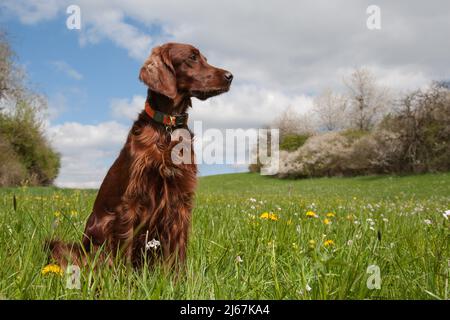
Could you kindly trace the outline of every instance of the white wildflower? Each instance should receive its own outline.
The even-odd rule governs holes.
[[[236,258],[236,262],[238,263],[242,263],[243,262],[243,258],[242,260],[241,256],[238,255]]]
[[[450,216],[450,210],[446,210],[443,214],[443,217],[448,220]]]
[[[160,242],[158,240],[154,239],[153,239],[150,241],[148,241],[148,238],[149,232],[147,229],[146,233],[145,242],[145,249],[146,251],[150,249],[156,249],[160,246]]]
[[[147,242],[145,247],[146,249],[147,250],[152,249],[156,249],[160,246],[160,242],[158,240],[154,239],[150,240],[152,241]]]
[[[429,219],[425,219],[424,222],[425,224],[430,225],[432,224],[432,221]]]

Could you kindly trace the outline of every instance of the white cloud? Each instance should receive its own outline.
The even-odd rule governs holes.
[[[178,1],[168,0],[92,1],[82,0],[75,2],[81,6],[82,22],[80,42],[86,44],[108,39],[127,51],[131,57],[142,61],[149,52],[151,46],[167,41],[188,42],[198,46],[208,57],[210,61],[230,69],[235,75],[236,81],[247,82],[282,91],[316,93],[324,87],[332,87],[340,82],[335,76],[337,70],[364,65],[374,65],[388,69],[397,68],[407,73],[421,72],[427,80],[448,77],[450,68],[447,62],[450,54],[450,44],[446,41],[450,23],[449,15],[450,3],[446,1],[423,2],[419,1],[379,1],[382,20],[381,30],[371,31],[366,28],[366,9],[370,2],[349,0],[303,2],[286,0],[265,2],[231,0],[219,3],[203,0],[192,0],[180,6]],[[33,23],[54,18],[57,12],[63,15],[68,4],[74,2],[69,0],[54,2],[31,0],[5,0],[3,5],[25,22]],[[155,35],[153,31],[155,24],[161,32]]]
[[[66,62],[61,60],[57,60],[55,61],[51,61],[50,64],[57,70],[65,74],[69,77],[76,80],[81,80],[83,77],[83,75],[71,66]]]
[[[125,16],[123,11],[117,8],[115,10],[111,5],[107,5],[98,10],[82,10],[86,22],[81,30],[80,43],[81,45],[85,45],[89,43],[96,43],[103,38],[109,39],[119,47],[127,50],[130,56],[138,60],[142,60],[150,53],[152,38],[129,23],[125,22]]]
[[[205,101],[193,100],[193,109],[189,111],[190,117],[190,121],[202,121],[205,128],[259,128],[264,125],[270,124],[273,120],[279,116],[281,112],[290,107],[298,113],[304,113],[311,109],[312,105],[312,97],[304,95],[290,95],[279,91],[262,88],[252,85],[232,85],[230,92],[224,94]]]
[[[7,0],[1,2],[0,7],[3,7],[6,11],[11,12],[17,15],[22,23],[27,24],[34,24],[41,21],[45,20],[49,20],[55,18],[60,8],[61,3],[57,0],[43,0],[21,1]]]
[[[144,109],[145,100],[146,100],[144,96],[138,95],[134,95],[131,99],[123,98],[116,98],[112,99],[110,107],[112,112],[112,115],[116,118],[120,119],[135,120],[140,112]]]
[[[47,127],[47,134],[52,144],[58,152],[62,153],[62,163],[60,174],[55,183],[59,186],[66,187],[98,187],[103,179],[108,169],[118,154],[126,139],[129,128],[116,122],[113,121],[96,124],[98,125],[86,125],[74,122]]]
[[[68,152],[78,152],[76,149],[80,147],[86,147],[97,148],[103,146],[108,147],[116,145],[119,143],[124,143],[127,131],[122,124],[112,121],[110,122],[106,122],[95,125],[82,124],[75,122],[70,122],[59,125],[52,126],[50,129],[50,138],[54,139],[56,147],[66,147]]]

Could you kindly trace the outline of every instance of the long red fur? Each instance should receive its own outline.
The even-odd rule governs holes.
[[[152,119],[144,110],[140,114],[130,130],[125,144],[103,181],[94,204],[93,210],[87,221],[81,243],[67,243],[57,240],[47,241],[46,246],[50,252],[50,258],[64,266],[70,263],[85,265],[91,256],[101,248],[100,261],[106,261],[110,264],[114,258],[118,256],[135,266],[141,266],[146,255],[149,262],[153,262],[155,257],[160,257],[170,265],[185,261],[192,209],[196,185],[197,167],[194,160],[192,132],[188,131],[190,138],[191,162],[176,164],[172,161],[172,150],[179,143],[178,139],[173,139],[164,126]],[[149,87],[147,100],[153,108],[166,113],[184,113],[191,105],[191,93],[200,92],[200,98],[204,99],[228,91],[233,76],[228,71],[211,66],[196,48],[189,45],[170,43],[155,48],[141,69],[139,78]],[[159,240],[161,247],[157,249],[146,249],[146,242],[153,239]],[[198,58],[194,64],[191,59],[193,54]],[[185,61],[189,61],[190,69],[186,69]]]

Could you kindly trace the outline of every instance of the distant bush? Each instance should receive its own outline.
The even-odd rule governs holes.
[[[351,146],[350,140],[338,133],[332,132],[315,135],[309,138],[303,146],[294,152],[280,152],[280,164],[279,177],[291,177],[295,178],[304,177],[327,176],[338,175],[342,174],[343,167]]]
[[[363,137],[368,135],[371,132],[357,129],[348,129],[340,132],[340,134],[348,139],[349,139],[349,141],[353,142]]]
[[[50,185],[57,176],[60,166],[60,156],[50,146],[45,136],[40,116],[46,107],[46,101],[39,95],[31,91],[25,84],[22,72],[13,61],[13,54],[4,36],[0,32],[0,68],[1,72],[0,79],[0,186],[11,186],[23,184],[38,185]]]
[[[0,135],[0,186],[18,185],[26,180],[27,174],[27,170],[20,161],[20,159],[13,149],[11,145],[4,137]]]
[[[368,134],[363,136],[359,139],[355,140],[348,155],[346,170],[347,175],[381,174],[390,173],[397,173],[401,172],[401,166],[399,161],[401,148],[401,143],[398,135],[390,131],[378,129]]]
[[[381,127],[397,134],[402,144],[401,157],[400,161],[403,165],[403,170],[409,172],[425,172],[446,171],[450,170],[450,92],[448,84],[435,82],[428,90],[419,90],[408,95],[403,98],[400,104],[400,109],[397,113],[385,118],[381,125]]]
[[[60,166],[60,159],[59,154],[52,149],[45,137],[39,121],[37,120],[32,108],[24,103],[19,103],[13,112],[9,113],[0,113],[0,138],[2,141],[1,148],[5,151],[5,155],[0,158],[0,165],[7,169],[2,170],[1,181],[1,185],[15,185],[25,182],[32,185],[50,185],[56,177]],[[8,174],[8,167],[10,171]]]
[[[299,148],[304,145],[306,141],[310,136],[311,135],[306,134],[302,134],[298,135],[294,134],[288,134],[283,137],[281,142],[280,145],[280,150],[293,151],[297,150]]]

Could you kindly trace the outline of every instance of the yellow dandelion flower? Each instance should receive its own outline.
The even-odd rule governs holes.
[[[317,217],[316,213],[312,211],[308,211],[307,213],[306,211],[306,216],[309,218],[313,218]]]
[[[271,212],[265,212],[261,214],[260,218],[268,220],[276,221],[278,220],[278,216],[275,214]]]
[[[328,225],[332,222],[327,218],[326,217],[323,221],[323,223],[326,225]]]
[[[59,216],[60,218],[61,214],[59,211],[55,211],[54,214],[54,216],[58,218]]]
[[[324,246],[329,247],[327,246],[332,246],[334,245],[334,241],[329,239],[324,241]]]
[[[51,273],[56,274],[61,276],[63,275],[63,271],[60,266],[59,266],[55,264],[49,264],[42,269],[41,274],[43,275],[47,275],[45,274]]]
[[[335,213],[331,212],[330,212],[325,215],[329,218],[331,218],[335,217]]]

